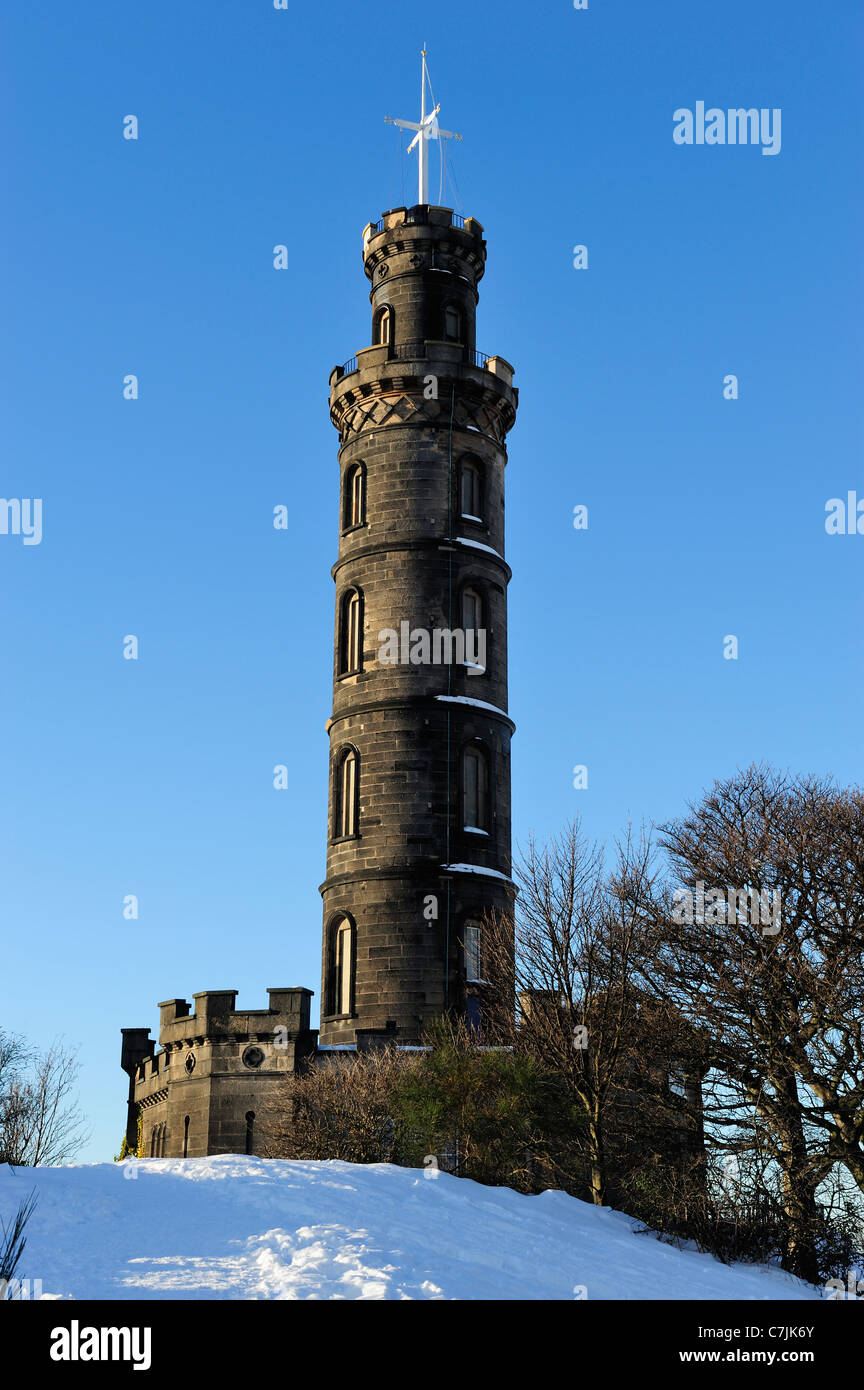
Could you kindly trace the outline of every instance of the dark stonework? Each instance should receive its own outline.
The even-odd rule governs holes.
[[[363,258],[371,289],[373,339],[381,311],[390,310],[390,341],[360,351],[352,362],[331,374],[331,418],[340,435],[340,552],[334,568],[336,614],[327,875],[321,890],[324,902],[322,1043],[351,1043],[358,1028],[381,1029],[393,1021],[400,1041],[415,1043],[424,1024],[447,1007],[464,1008],[466,993],[462,927],[488,909],[505,908],[510,902],[510,738],[514,727],[507,715],[507,584],[511,574],[504,558],[505,437],[514,422],[517,399],[511,366],[502,358],[482,359],[475,351],[475,312],[486,252],[481,226],[470,218],[462,227],[446,208],[395,209],[364,231]],[[382,629],[462,629],[460,594],[467,584],[482,597],[487,648],[486,671],[479,676],[453,664],[384,664],[378,657]],[[490,811],[488,835],[463,830],[460,777],[463,748],[477,740],[490,759]],[[344,913],[355,923],[353,1006],[349,1016],[328,1014],[328,976],[332,968],[331,923]],[[364,595],[363,668],[359,674],[339,675],[339,619],[342,596],[354,587]],[[355,838],[336,839],[334,794],[340,758],[347,746],[357,750],[359,814]],[[366,524],[345,529],[344,482],[354,464],[366,469]],[[467,458],[479,465],[483,497],[480,520],[470,521],[460,515],[459,470]],[[460,342],[448,342],[447,308],[457,310]],[[424,901],[437,899],[437,920],[424,918]],[[492,874],[445,869],[449,865],[473,865]]]
[[[210,1154],[256,1152],[266,1103],[276,1087],[315,1053],[316,1033],[309,1028],[311,990],[301,988],[269,990],[269,1009],[235,1012],[236,991],[210,991],[194,995],[195,1011],[190,1014],[188,1002],[177,998],[160,1004],[159,1053],[147,1029],[123,1030],[122,1065],[130,1077],[130,1108],[127,1143],[134,1151],[138,1113],[142,1116],[141,1157],[196,1157]]]

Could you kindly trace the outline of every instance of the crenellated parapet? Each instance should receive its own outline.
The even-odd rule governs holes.
[[[236,990],[206,991],[193,995],[194,1011],[186,999],[176,998],[160,1002],[159,1051],[148,1029],[123,1030],[123,1066],[130,1076],[130,1113],[126,1141],[133,1145],[139,1113],[143,1119],[143,1156],[194,1156],[208,1153],[253,1151],[255,1122],[274,1087],[306,1064],[315,1054],[318,1033],[310,1028],[311,990],[299,987],[268,989],[269,1008],[258,1010],[236,1010]]]

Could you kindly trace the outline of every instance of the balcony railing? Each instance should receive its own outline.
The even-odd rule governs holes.
[[[414,340],[388,346],[388,361],[404,361],[428,357],[426,340]],[[463,354],[463,361],[479,369],[485,369],[493,355],[475,350],[471,351],[465,350]],[[356,355],[347,360],[339,370],[340,377],[353,373],[358,367]]]
[[[405,224],[410,225],[423,225],[428,224],[428,206],[419,205],[406,211]],[[464,230],[467,218],[454,212],[451,215],[451,226]],[[370,225],[368,234],[373,235],[385,229],[386,219],[382,218]]]

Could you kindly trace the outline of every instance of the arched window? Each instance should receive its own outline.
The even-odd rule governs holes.
[[[445,341],[462,343],[462,315],[459,309],[454,306],[449,305],[445,307],[444,320],[444,335]]]
[[[331,925],[328,955],[330,964],[327,1006],[329,1015],[347,1015],[352,1013],[355,941],[354,927],[350,918],[343,914],[336,918]]]
[[[188,1155],[189,1131],[190,1125],[190,1118],[187,1114],[184,1119],[183,1157],[186,1158]]]
[[[149,1157],[155,1157],[156,1153],[157,1129],[158,1127],[154,1125],[151,1131],[149,1150]]]
[[[159,1150],[159,1156],[164,1157],[165,1153],[166,1131],[167,1127],[165,1123],[163,1122],[160,1127]]]
[[[487,669],[486,632],[484,621],[485,614],[483,597],[479,590],[470,585],[462,590],[460,606],[464,645],[464,662],[468,675],[484,675]]]
[[[246,1125],[245,1146],[245,1153],[250,1156],[253,1152],[255,1111],[248,1111],[245,1116]]]
[[[343,489],[343,529],[364,524],[366,520],[366,468],[361,461],[349,467],[345,474]]]
[[[334,789],[334,837],[339,838],[353,836],[357,833],[358,771],[358,761],[356,751],[350,748],[343,752],[336,764],[336,773]]]
[[[379,309],[375,317],[373,338],[375,345],[389,345],[392,340],[392,312],[389,306]]]
[[[350,589],[342,597],[340,611],[339,662],[339,674],[343,675],[357,672],[362,669],[363,600],[361,592],[357,589]]]
[[[465,976],[467,982],[482,982],[481,963],[481,928],[476,922],[466,922],[463,929],[463,941]]]
[[[483,602],[481,594],[473,587],[469,586],[462,590],[462,626],[465,631],[477,631],[483,628]]]
[[[483,521],[482,473],[480,468],[474,461],[464,460],[461,465],[460,472],[460,513],[463,518],[474,521]]]
[[[462,784],[462,794],[463,806],[462,824],[464,829],[488,833],[490,824],[489,791],[489,767],[487,754],[479,744],[471,744],[463,751]]]

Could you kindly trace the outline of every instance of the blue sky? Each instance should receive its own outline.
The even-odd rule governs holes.
[[[861,7],[848,1],[615,2],[459,5],[379,11],[338,0],[276,12],[270,0],[156,0],[139,7],[52,2],[7,10],[2,25],[7,152],[3,168],[2,496],[43,498],[42,544],[0,534],[2,779],[0,1024],[46,1046],[55,1035],[81,1046],[81,1096],[95,1133],[86,1159],[116,1152],[125,1124],[119,1028],[157,1023],[156,1001],[209,988],[237,988],[242,1006],[264,1007],[268,985],[318,984],[325,821],[337,493],[336,439],[326,408],[329,370],[370,341],[360,231],[387,208],[415,200],[415,173],[385,115],[416,119],[423,40],[443,124],[465,136],[452,153],[459,194],[444,199],[484,223],[490,250],[478,316],[478,347],[514,362],[521,399],[508,470],[514,841],[552,832],[579,812],[589,833],[608,841],[628,818],[664,821],[712,781],[755,759],[862,781],[862,536],[827,536],[825,501],[864,487],[861,453]],[[673,111],[706,105],[782,109],[782,151],[674,144]],[[290,790],[272,789],[275,764],[289,765]],[[273,270],[273,246],[290,247],[290,270]],[[273,506],[289,507],[289,531],[272,529]],[[125,374],[140,377],[139,400],[122,399]],[[139,636],[140,660],[123,661],[122,640]],[[139,140],[122,139],[123,116],[138,115]],[[588,531],[572,529],[575,505],[589,506]],[[588,790],[573,789],[573,765],[588,765]],[[141,901],[137,923],[121,916],[128,893]],[[588,270],[573,269],[574,244],[588,245]],[[739,637],[739,660],[723,660],[725,635]],[[726,374],[739,376],[739,399],[723,400]]]

